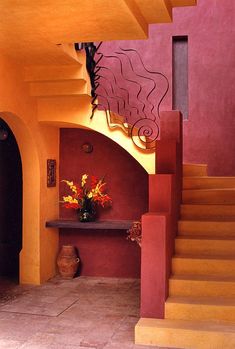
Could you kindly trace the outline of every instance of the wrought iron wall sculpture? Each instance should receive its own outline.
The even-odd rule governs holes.
[[[159,136],[159,128],[160,108],[161,104],[169,89],[169,83],[167,77],[163,74],[159,72],[148,70],[145,66],[141,57],[138,51],[132,48],[122,48],[120,47],[111,54],[104,53],[102,42],[97,47],[92,43],[86,43],[85,46],[87,58],[87,69],[90,76],[92,89],[92,110],[91,119],[97,108],[105,111],[108,123],[111,128],[116,127],[121,124],[123,129],[130,135],[135,145],[141,149],[154,149],[155,145],[155,141]],[[113,124],[112,120],[119,117],[119,122]],[[120,124],[121,119],[123,120]]]

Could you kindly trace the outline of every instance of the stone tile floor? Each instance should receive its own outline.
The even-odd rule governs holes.
[[[134,345],[134,327],[139,318],[139,280],[131,279],[80,277],[68,281],[57,277],[40,286],[29,286],[12,284],[1,279],[0,294],[0,349],[90,349],[153,349],[158,347]]]

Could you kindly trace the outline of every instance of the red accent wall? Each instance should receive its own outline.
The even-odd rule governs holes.
[[[235,109],[235,86],[234,82],[235,76],[235,28],[234,24],[235,4],[234,0],[219,1],[215,0],[197,0],[197,7],[174,8],[173,13],[173,24],[150,25],[149,39],[144,41],[137,41],[104,43],[105,53],[114,52],[117,48],[134,48],[139,51],[147,69],[163,72],[168,78],[170,83],[170,90],[162,105],[161,110],[172,110],[172,36],[181,36],[188,35],[188,45],[189,59],[188,63],[189,75],[189,114],[188,121],[184,121],[184,162],[201,163],[207,163],[211,175],[235,175],[235,163],[234,159],[235,149],[235,139],[234,135],[235,125],[234,113]],[[137,65],[134,69],[138,72]]]
[[[123,149],[114,142],[102,135],[92,131],[80,129],[61,129],[60,138],[60,180],[64,179],[73,180],[78,183],[83,173],[96,175],[100,178],[104,176],[107,184],[108,192],[113,201],[112,207],[107,209],[100,209],[98,212],[98,219],[127,219],[140,220],[142,214],[148,211],[148,175],[138,162],[133,158]],[[79,254],[82,262],[82,266],[80,271],[81,275],[100,276],[127,277],[139,277],[140,273],[140,248],[134,243],[127,240],[125,231],[118,230],[110,231],[89,230],[60,229],[60,245],[65,244],[73,244],[78,248]],[[64,209],[61,205],[60,214],[61,218],[77,219],[77,214],[75,210]],[[93,146],[93,153],[84,153],[81,147],[84,142],[90,142]],[[63,195],[68,193],[66,185],[60,182],[60,199]]]

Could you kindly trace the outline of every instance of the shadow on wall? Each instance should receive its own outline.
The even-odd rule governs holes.
[[[16,140],[12,132],[6,123],[0,118],[0,276],[4,276],[18,278],[19,276],[19,254],[22,247],[22,167],[20,154]]]

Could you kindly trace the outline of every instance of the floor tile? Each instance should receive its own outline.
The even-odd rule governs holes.
[[[80,277],[68,280],[64,280],[59,277],[55,277],[41,286],[34,286],[14,285],[8,289],[0,284],[0,349],[127,349],[161,349],[156,347],[134,345],[134,328],[139,319],[140,295],[140,282],[136,279],[128,279],[93,277]]]

